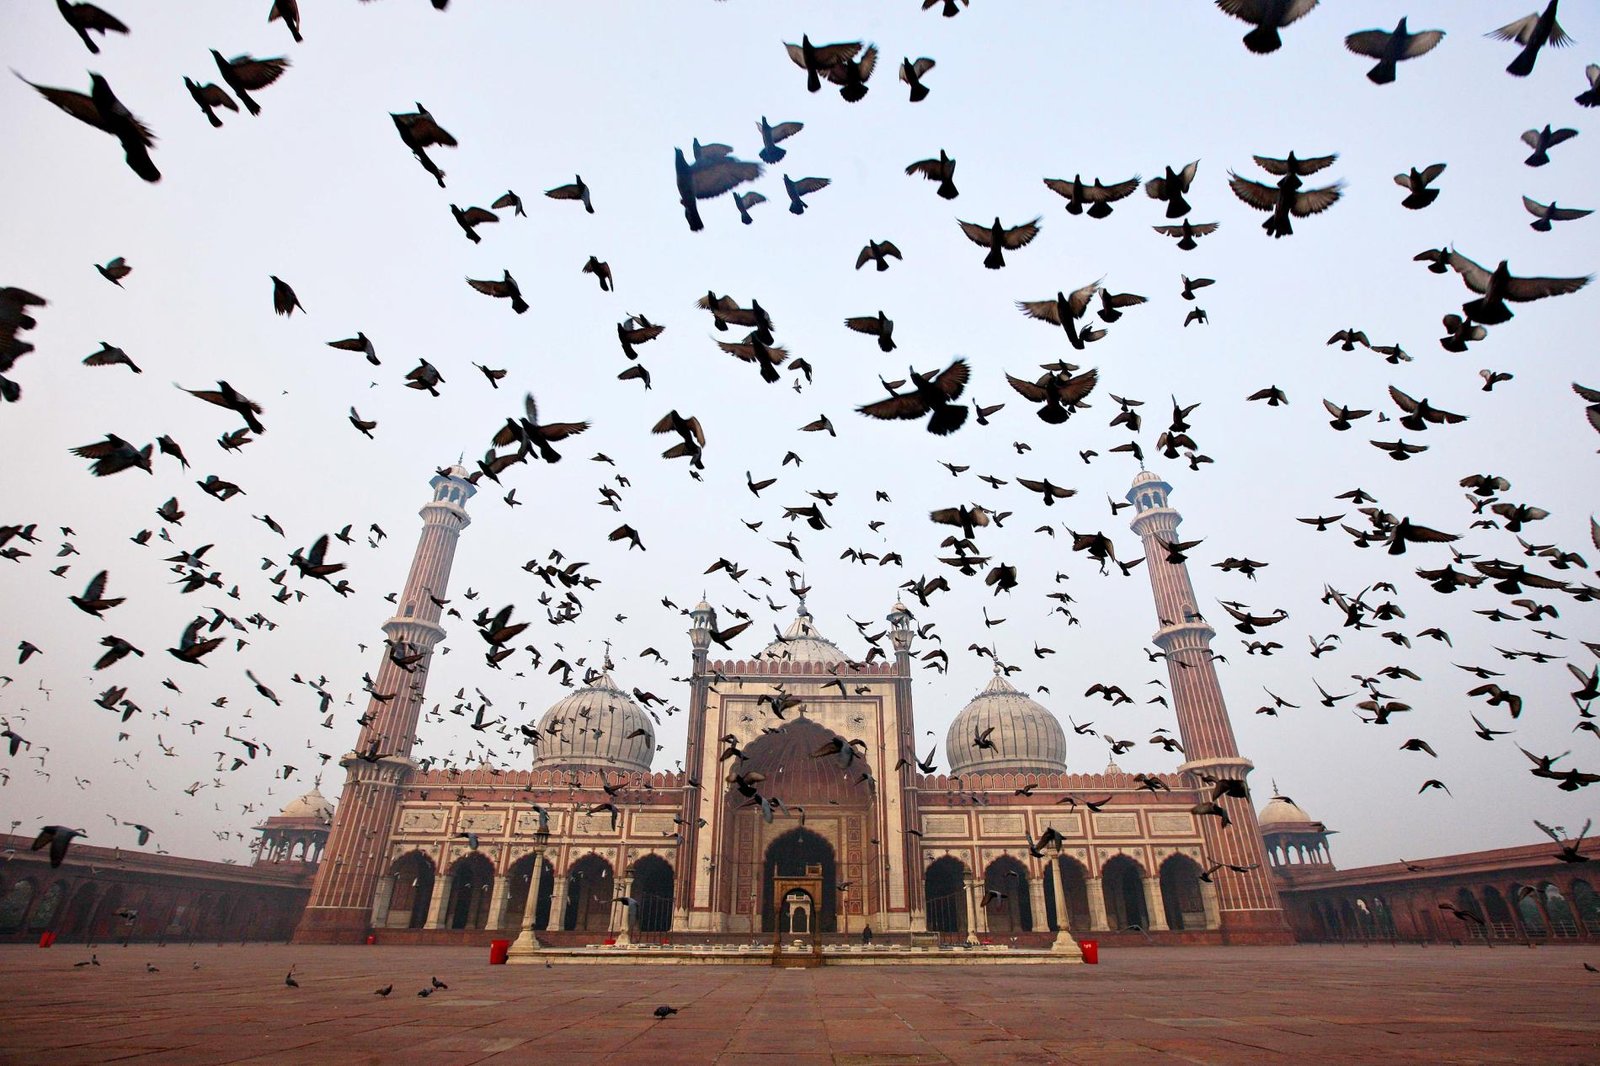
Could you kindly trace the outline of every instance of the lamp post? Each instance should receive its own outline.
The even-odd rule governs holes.
[[[537,919],[539,887],[542,880],[544,850],[548,842],[548,832],[540,832],[535,835],[535,846],[528,893],[525,904],[519,936],[509,949],[508,957],[526,957],[536,955],[542,948],[535,934],[534,927]]]

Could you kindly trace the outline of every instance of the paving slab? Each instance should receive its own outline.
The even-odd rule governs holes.
[[[448,1066],[539,1061],[660,1066],[935,1066],[962,1064],[1339,1062],[1344,1063],[1600,1063],[1600,975],[1582,969],[1591,953],[1583,947],[1441,952],[1410,948],[1146,948],[1103,953],[1101,965],[1069,968],[923,966],[770,970],[731,965],[490,967],[484,950],[457,948],[262,945],[96,948],[100,966],[75,967],[90,951],[63,944],[47,950],[6,944],[0,951],[9,1009],[0,1031],[0,1064],[331,1064],[360,1066],[423,1062]],[[681,1013],[658,1021],[653,1009],[664,1002]],[[436,976],[450,987],[418,997]],[[299,988],[283,983],[292,965]]]

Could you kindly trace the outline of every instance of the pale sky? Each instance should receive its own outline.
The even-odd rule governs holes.
[[[362,710],[361,675],[378,667],[387,595],[404,581],[434,467],[477,455],[532,390],[545,420],[592,422],[556,465],[517,466],[474,498],[449,591],[461,613],[431,674],[428,707],[479,687],[515,725],[535,718],[566,692],[521,652],[491,671],[469,617],[514,602],[545,662],[614,651],[617,681],[687,703],[688,620],[660,601],[748,609],[756,622],[736,646],[749,656],[792,618],[791,556],[770,541],[797,534],[816,625],[857,656],[909,579],[945,574],[955,590],[913,610],[942,637],[951,668],[916,672],[917,726],[938,736],[991,672],[967,646],[990,643],[1053,713],[1142,743],[1117,761],[1128,771],[1170,772],[1179,758],[1142,742],[1173,715],[1144,702],[1166,675],[1143,654],[1156,620],[1145,572],[1102,577],[1065,532],[1105,530],[1125,558],[1142,554],[1119,502],[1136,472],[1112,395],[1140,400],[1147,462],[1174,485],[1201,608],[1217,625],[1222,681],[1260,806],[1276,784],[1333,829],[1341,867],[1533,842],[1535,818],[1577,830],[1596,800],[1533,778],[1517,745],[1600,770],[1600,737],[1578,731],[1566,662],[1590,671],[1600,611],[1561,592],[1525,592],[1560,617],[1494,623],[1477,612],[1514,609],[1489,587],[1437,595],[1413,571],[1450,563],[1448,547],[1418,544],[1398,558],[1293,520],[1356,511],[1334,495],[1361,486],[1392,514],[1459,535],[1458,549],[1593,584],[1597,440],[1570,383],[1594,385],[1595,288],[1527,305],[1462,355],[1440,349],[1441,320],[1474,294],[1411,257],[1441,245],[1520,275],[1586,276],[1600,263],[1593,218],[1534,233],[1520,197],[1590,208],[1600,144],[1587,131],[1530,169],[1524,129],[1586,125],[1576,103],[1600,28],[1592,6],[1564,5],[1560,18],[1577,47],[1546,50],[1526,80],[1503,73],[1518,49],[1483,34],[1525,13],[1516,1],[1321,4],[1264,57],[1239,43],[1249,28],[1205,3],[976,3],[949,21],[909,0],[771,5],[748,0],[558,5],[459,0],[441,14],[420,0],[304,4],[303,45],[255,4],[105,3],[132,28],[91,57],[51,3],[8,4],[0,60],[33,83],[85,91],[94,70],[156,135],[157,185],[133,175],[114,140],[58,111],[17,78],[0,81],[8,138],[0,280],[46,297],[0,424],[7,469],[0,524],[39,524],[28,558],[0,562],[0,715],[34,747],[0,760],[6,823],[83,825],[94,844],[131,846],[138,821],[171,853],[245,860],[247,829],[322,777],[330,796]],[[700,203],[706,231],[690,234],[677,203],[671,151],[698,138],[755,159],[760,117],[806,123],[754,188],[769,198],[742,227],[729,196]],[[1198,159],[1190,219],[1221,224],[1190,253],[1154,232],[1164,207],[1138,192],[1102,221],[1068,214],[1041,178],[1149,178]],[[908,369],[937,370],[959,355],[973,367],[964,401],[1006,409],[947,438],[854,413]],[[1271,182],[1250,158],[1339,154],[1308,186],[1344,182],[1343,200],[1274,241],[1227,187],[1228,171]],[[708,288],[769,309],[779,343],[816,369],[799,393],[716,349],[710,316],[692,305]],[[1013,306],[1104,278],[1109,290],[1148,296],[1084,352]],[[1012,516],[977,537],[983,554],[1019,568],[1020,588],[998,596],[943,564],[932,509],[976,502]],[[882,55],[865,101],[809,93],[783,42],[875,41]],[[213,131],[181,81],[219,81],[210,51],[290,57],[289,71]],[[1521,536],[1586,555],[1591,567],[1555,571],[1502,528],[1477,528],[1458,480],[1476,472],[1508,478],[1504,500],[1549,510]],[[270,599],[289,552],[349,523],[389,533],[378,547],[333,545],[356,595],[290,577],[303,602]],[[1005,381],[1062,358],[1101,373],[1087,411],[1047,426]],[[1380,88],[1342,38],[1401,16],[1448,36]],[[551,627],[525,564],[558,549],[600,580],[576,623]],[[170,433],[190,458],[96,480],[69,450],[109,432],[142,445]],[[424,722],[418,756],[477,758],[522,769],[532,752],[466,726],[471,716]],[[275,622],[196,667],[166,655],[190,619],[213,609]],[[1317,700],[1393,663],[1422,676],[1381,686],[1415,708],[1381,729]],[[1321,398],[1398,417],[1387,385],[1469,419],[1416,434],[1371,415],[1344,434],[1330,429]],[[265,436],[232,454],[214,442],[239,421],[171,387],[209,388],[220,378],[264,405]],[[433,151],[447,189],[419,169],[388,118],[418,100],[460,141]],[[992,272],[955,222],[1042,221],[1039,237]],[[1357,634],[1320,595],[1386,581],[1404,615]],[[670,409],[700,417],[708,437],[702,483],[648,429]],[[1248,654],[1217,600],[1288,612],[1270,659]],[[614,327],[632,313],[668,327],[640,352],[654,389],[626,380]],[[1174,397],[1190,405],[1202,470],[1154,453]],[[223,587],[180,595],[166,557],[207,543]],[[466,241],[448,207],[487,206],[509,187],[527,204]],[[1481,682],[1451,664],[1486,666],[1525,701],[1519,720],[1464,693]],[[1433,206],[1409,212],[1392,174],[1447,162]],[[96,621],[67,602],[101,568],[124,603]],[[958,161],[954,202],[903,169],[943,149]],[[521,317],[464,284],[510,269],[532,308]],[[1413,356],[1400,366],[1324,343],[1346,326]],[[814,489],[839,493],[821,533],[782,518]],[[787,213],[782,174],[832,178],[801,218]],[[841,322],[882,309],[897,324],[892,355]],[[867,239],[892,240],[905,256],[885,273],[851,268]],[[895,78],[901,57],[936,59],[919,104]],[[656,769],[671,770],[685,743],[679,715],[659,727]],[[1068,733],[1071,770],[1102,770],[1105,743]],[[110,633],[147,652],[101,672],[90,669]],[[591,186],[595,212],[541,195],[578,174]],[[79,365],[103,341],[124,349],[144,372]],[[298,676],[327,677],[337,713],[330,732]],[[1014,478],[1048,479],[1079,491],[1048,510]],[[444,374],[439,399],[401,386],[421,358]],[[114,684],[142,709],[125,724],[92,701]],[[1115,709],[1082,693],[1095,681],[1122,685],[1141,703]],[[382,366],[324,345],[360,331],[374,341]],[[272,274],[292,284],[306,313],[272,314]],[[1430,450],[1398,464],[1367,443],[1400,437]],[[236,772],[228,732],[273,748]],[[1255,582],[1210,566],[1230,555],[1267,562]],[[902,554],[904,567],[841,561],[846,548]],[[220,503],[194,484],[211,473],[247,492]],[[119,291],[93,269],[119,254],[134,268]],[[579,270],[591,254],[612,265],[614,294]],[[1217,280],[1192,304],[1179,298],[1181,274]],[[722,556],[749,568],[741,586],[705,568]],[[645,553],[605,539],[622,522],[640,531]],[[1273,384],[1291,401],[1274,409],[1244,397]],[[175,495],[187,517],[165,528],[154,509]],[[351,405],[379,425],[368,442],[345,419]],[[276,708],[253,693],[248,667],[283,699]],[[1267,718],[1265,688],[1301,706]],[[621,514],[596,504],[621,473]],[[797,431],[825,412],[839,436]],[[1512,735],[1480,741],[1469,714]],[[1480,368],[1515,374],[1485,394]],[[745,472],[780,480],[756,499]],[[1567,656],[1541,665],[1496,648]],[[1314,660],[1307,637],[1343,639]],[[494,390],[473,363],[509,371]],[[1048,592],[1072,594],[1070,627]],[[1439,758],[1398,748],[1424,738]],[[1437,625],[1454,646],[1415,636]],[[22,639],[44,653],[17,664]]]

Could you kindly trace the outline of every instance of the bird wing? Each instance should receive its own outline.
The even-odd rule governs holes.
[[[1378,59],[1386,59],[1393,34],[1387,31],[1375,29],[1348,34],[1345,39],[1345,47],[1352,53]]]
[[[821,190],[831,184],[831,179],[818,177],[807,177],[791,183],[794,194],[798,196]]]
[[[1230,170],[1229,175],[1229,186],[1238,198],[1251,207],[1264,211],[1272,211],[1278,201],[1279,191],[1276,187],[1244,178]]]
[[[1015,391],[1031,402],[1040,403],[1048,400],[1048,394],[1044,388],[1032,382],[1026,381],[1007,374],[1006,379]]]
[[[1529,43],[1532,33],[1539,21],[1539,13],[1534,13],[1491,31],[1484,35],[1503,41],[1514,41],[1519,44],[1525,45]]]
[[[1388,390],[1395,403],[1403,410],[1409,413],[1415,413],[1419,407],[1418,401],[1391,385]]]
[[[1403,59],[1415,58],[1429,52],[1436,47],[1445,35],[1445,31],[1435,30],[1428,30],[1411,35],[1405,46]]]
[[[326,342],[327,346],[342,350],[357,352],[365,352],[367,343],[359,338],[349,338],[331,342]]]
[[[1102,278],[1073,291],[1067,301],[1069,311],[1074,319],[1081,318],[1087,309],[1096,292],[1100,291]]]
[[[490,211],[474,205],[462,213],[462,218],[467,223],[473,225],[499,221],[498,217]]]
[[[876,316],[857,316],[844,319],[844,324],[851,330],[866,334],[877,335],[881,332],[880,319]]]
[[[891,397],[858,407],[858,412],[881,420],[908,420],[915,419],[927,413],[929,409],[926,403],[914,393],[909,393]]]
[[[85,123],[103,130],[107,128],[105,122],[89,95],[71,90],[42,86],[28,81],[24,77],[24,82],[32,87],[47,100],[62,110]]]
[[[991,227],[964,221],[957,219],[958,223],[965,235],[974,243],[983,247],[988,247],[991,240]]]
[[[740,184],[754,180],[762,174],[764,168],[759,163],[749,162],[728,156],[711,159],[703,159],[692,166],[690,172],[690,185],[695,199],[709,199],[723,194]]]
[[[92,578],[86,587],[81,598],[87,601],[96,601],[103,598],[108,576],[107,571],[102,570]]]
[[[1041,218],[1036,218],[1030,222],[1002,231],[1002,246],[1007,249],[1016,249],[1026,246],[1039,234]]]
[[[903,260],[903,256],[899,249],[890,241],[886,240],[878,243],[879,254],[886,257],[891,256]]]
[[[797,121],[787,121],[771,127],[769,133],[772,142],[776,143],[791,137],[800,132],[804,127],[804,123]]]
[[[1442,163],[1435,163],[1422,170],[1419,176],[1422,184],[1426,185],[1430,184],[1434,181],[1443,173],[1446,168],[1446,164]]]
[[[970,368],[965,360],[956,359],[932,381],[933,386],[940,391],[949,399],[954,399],[960,396],[970,378]]]
[[[481,293],[496,297],[505,297],[510,295],[510,288],[502,280],[483,280],[467,278],[468,284]]]
[[[1057,325],[1061,325],[1057,302],[1053,299],[1034,301],[1017,301],[1016,305],[1027,317]]]
[[[591,426],[587,421],[578,423],[555,423],[539,427],[539,434],[545,441],[560,441],[583,432]]]
[[[107,366],[128,362],[128,358],[125,352],[118,348],[103,345],[102,349],[89,355],[82,361],[84,366]]]
[[[1123,199],[1138,190],[1140,179],[1136,174],[1133,178],[1108,185],[1097,183],[1083,189],[1082,199],[1091,202],[1112,202]]]
[[[919,79],[936,66],[935,61],[927,57],[921,57],[916,60],[910,62],[912,73]],[[906,75],[905,67],[903,65],[900,72],[900,80],[909,84],[910,79]]]
[[[290,64],[289,60],[284,57],[265,59],[255,59],[247,55],[240,55],[228,61],[234,77],[245,89],[261,89],[273,84]]]
[[[859,62],[859,75],[862,82],[869,80],[875,68],[878,55],[878,51],[875,45],[868,45]],[[1552,35],[1552,43],[1554,43],[1554,35]]]
[[[907,175],[919,174],[929,180],[939,181],[945,178],[945,168],[941,161],[936,159],[925,159],[910,164],[904,169]]]
[[[1092,369],[1077,376],[1070,378],[1060,390],[1061,398],[1070,405],[1080,401],[1093,391],[1097,383],[1098,373],[1097,369]]]
[[[1569,294],[1582,288],[1591,280],[1590,276],[1573,278],[1532,277],[1528,278],[1509,277],[1504,299],[1515,302],[1525,302],[1556,295]]]
[[[1298,192],[1291,203],[1291,213],[1297,217],[1304,217],[1321,212],[1339,200],[1342,194],[1342,182],[1330,186]]]
[[[1492,273],[1470,259],[1452,249],[1447,254],[1446,262],[1452,268],[1462,275],[1464,281],[1468,288],[1475,292],[1482,294],[1486,293]]]

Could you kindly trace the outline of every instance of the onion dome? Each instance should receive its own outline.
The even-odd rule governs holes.
[[[315,821],[325,825],[331,823],[334,810],[333,804],[322,795],[319,788],[314,786],[312,790],[293,800],[280,811],[275,820],[304,820]]]
[[[803,662],[846,663],[850,659],[830,640],[821,634],[814,623],[802,596],[798,605],[796,618],[780,638],[767,645],[760,654],[763,659]]]
[[[1305,829],[1317,829],[1321,827],[1306,812],[1286,796],[1275,794],[1261,810],[1258,819],[1259,826],[1264,831],[1272,829],[1284,830]]]
[[[605,768],[623,771],[649,772],[656,746],[653,722],[629,694],[620,688],[607,672],[602,672],[589,679],[584,686],[550,706],[538,723],[540,753],[534,764],[535,768]]]
[[[1011,685],[997,663],[994,678],[966,706],[956,717],[949,728],[946,741],[946,753],[952,775],[979,772],[1026,771],[1057,773],[1066,771],[1066,742],[1063,727],[1049,710]],[[976,737],[993,728],[987,738],[995,748],[981,748],[975,742]]]

